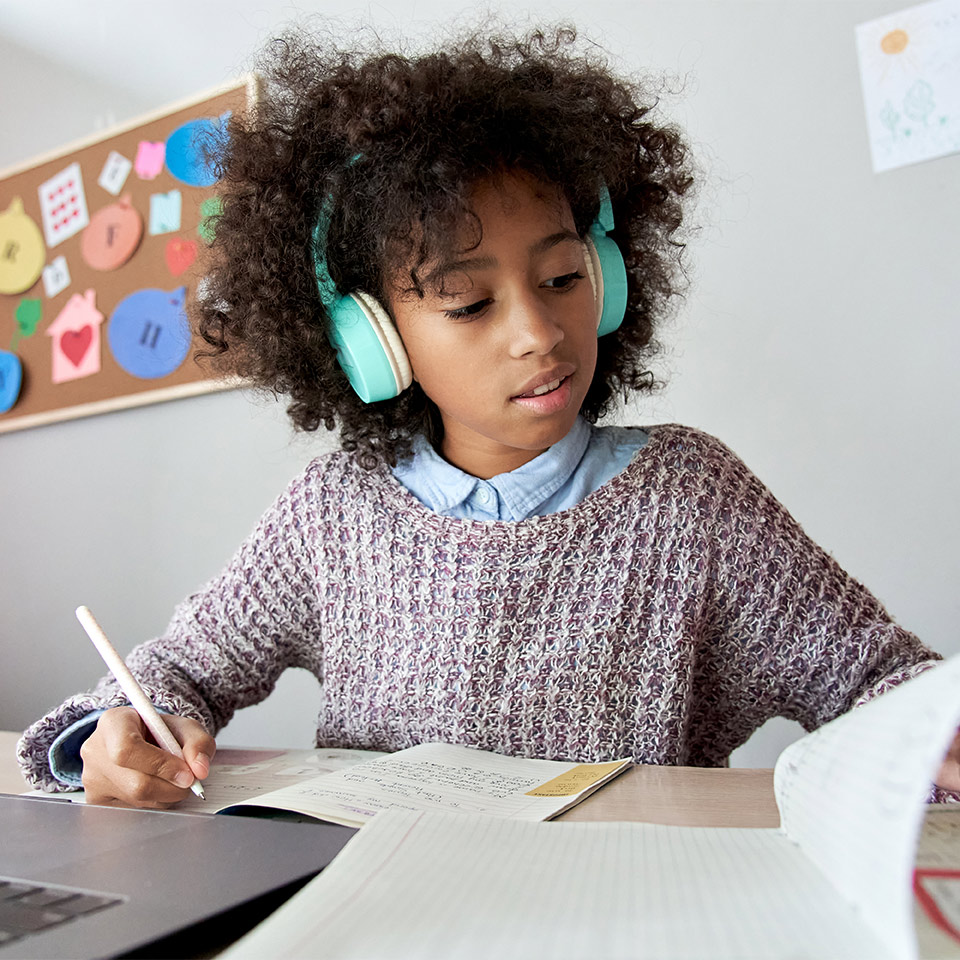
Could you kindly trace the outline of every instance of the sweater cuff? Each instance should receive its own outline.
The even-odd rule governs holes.
[[[82,788],[82,760],[80,754],[80,748],[87,738],[94,732],[98,719],[106,710],[97,708],[69,726],[58,735],[48,749],[49,770],[57,781],[71,787]]]

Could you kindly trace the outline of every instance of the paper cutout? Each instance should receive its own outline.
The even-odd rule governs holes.
[[[26,291],[34,284],[42,272],[45,254],[43,237],[35,222],[26,214],[20,197],[14,197],[7,209],[0,214],[0,294],[14,294]]]
[[[56,384],[98,373],[101,367],[101,338],[100,325],[105,318],[95,306],[96,295],[94,289],[89,289],[83,294],[73,294],[45,333],[52,338],[52,367],[51,380]]]
[[[170,291],[152,288],[140,290],[123,299],[116,307],[109,321],[107,333],[109,345],[118,364],[131,375],[143,379],[153,379],[169,375],[181,365],[190,349],[191,337],[185,310],[186,286]]]
[[[197,257],[197,246],[195,241],[178,237],[168,240],[165,250],[165,258],[168,269],[173,276],[178,276],[191,266]]]
[[[74,162],[41,185],[38,190],[43,225],[47,246],[52,248],[85,228],[88,223],[88,214],[79,162]]]
[[[116,151],[110,151],[99,176],[98,184],[105,190],[113,195],[118,196],[133,166],[132,161]]]
[[[166,141],[166,164],[169,171],[175,178],[190,186],[207,187],[217,182],[216,159],[226,141],[226,126],[231,115],[229,111],[218,117],[212,118],[208,117],[191,120],[175,130]]]
[[[216,219],[222,212],[223,206],[220,197],[210,197],[201,202],[200,213],[200,221],[197,230],[199,236],[207,243],[212,243],[215,235]]]
[[[10,349],[14,350],[21,339],[33,336],[42,318],[42,304],[40,299],[22,299],[14,314],[16,329]]]
[[[152,194],[150,198],[150,214],[149,231],[150,235],[179,231],[181,223],[182,196],[179,190],[175,189],[165,193]]]
[[[132,206],[131,197],[127,194],[117,202],[102,208],[91,219],[90,225],[84,230],[81,242],[81,254],[86,263],[94,269],[104,271],[116,269],[129,260],[139,244],[143,233],[143,220],[138,211]]]
[[[57,257],[43,269],[43,283],[47,298],[53,298],[71,284],[70,272],[65,257],[62,255]]]
[[[878,172],[960,151],[960,0],[935,0],[856,26],[856,39],[873,168]]]
[[[60,337],[60,347],[66,357],[74,366],[79,367],[92,341],[93,335],[92,328],[89,324],[76,331],[67,331]]]
[[[5,413],[12,408],[18,399],[22,383],[22,365],[18,356],[11,352],[0,350],[0,413]]]
[[[134,168],[139,178],[143,180],[153,180],[159,175],[163,168],[164,162],[165,144],[161,142],[144,141],[139,142],[137,153],[134,164]]]

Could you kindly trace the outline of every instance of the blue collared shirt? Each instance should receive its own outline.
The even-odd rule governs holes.
[[[411,457],[399,463],[392,471],[397,480],[422,503],[435,512],[462,519],[516,521],[561,511],[573,506],[622,471],[647,441],[649,435],[638,427],[595,427],[578,417],[573,427],[565,437],[542,454],[515,470],[484,480],[466,473],[444,460],[423,437],[416,439]]]

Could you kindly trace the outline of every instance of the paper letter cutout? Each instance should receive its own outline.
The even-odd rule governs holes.
[[[149,231],[150,235],[155,235],[178,231],[181,224],[181,211],[182,199],[180,191],[175,189],[167,193],[152,194],[150,198],[150,216]]]
[[[193,264],[197,255],[197,245],[195,241],[178,237],[168,240],[165,250],[165,260],[171,274],[176,277],[180,275]]]
[[[119,195],[133,166],[131,161],[116,151],[111,151],[108,156],[97,182],[103,189],[115,196]]]
[[[53,298],[71,284],[71,278],[66,259],[62,255],[57,257],[43,269],[43,281],[45,293],[48,298]]]
[[[11,352],[0,350],[0,413],[5,413],[12,408],[18,399],[22,382],[22,366],[19,357]]]
[[[197,228],[198,235],[207,243],[212,243],[215,234],[216,218],[222,213],[222,200],[215,196],[206,198],[201,204],[200,211],[200,221]]]
[[[52,338],[52,381],[56,384],[97,373],[101,367],[101,338],[100,325],[104,318],[95,305],[95,290],[89,289],[83,294],[74,294],[45,332]]]
[[[195,119],[186,123],[172,133],[166,143],[166,162],[168,170],[177,179],[190,186],[205,187],[213,185],[218,180],[215,167],[216,158],[224,146],[226,137],[226,126],[230,116],[228,112],[219,117]]]
[[[131,203],[131,196],[127,194],[117,202],[100,209],[92,218],[81,239],[81,254],[88,265],[95,269],[104,271],[116,269],[130,258],[139,244],[143,233],[143,219]]]
[[[139,178],[143,180],[154,180],[163,169],[165,146],[163,142],[144,141],[139,142],[134,168]]]
[[[6,211],[0,213],[0,294],[12,294],[24,292],[34,284],[42,271],[45,252],[43,238],[37,225],[24,211],[21,197],[14,197]]]
[[[184,307],[186,295],[186,286],[170,291],[149,288],[138,291],[120,301],[111,316],[107,332],[109,345],[118,364],[129,373],[141,379],[152,379],[167,376],[180,366],[189,352],[191,337]]]
[[[11,350],[14,350],[21,339],[32,336],[35,332],[42,318],[42,304],[40,299],[22,299],[14,313],[16,329],[11,345]]]
[[[82,230],[86,227],[89,221],[80,167],[79,162],[74,162],[39,187],[38,192],[47,246],[51,248]]]

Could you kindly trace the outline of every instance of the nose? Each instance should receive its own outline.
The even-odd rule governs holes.
[[[548,355],[564,338],[564,330],[557,321],[555,312],[539,299],[531,296],[518,301],[514,306],[509,317],[510,343],[510,355],[517,359],[531,355]]]

